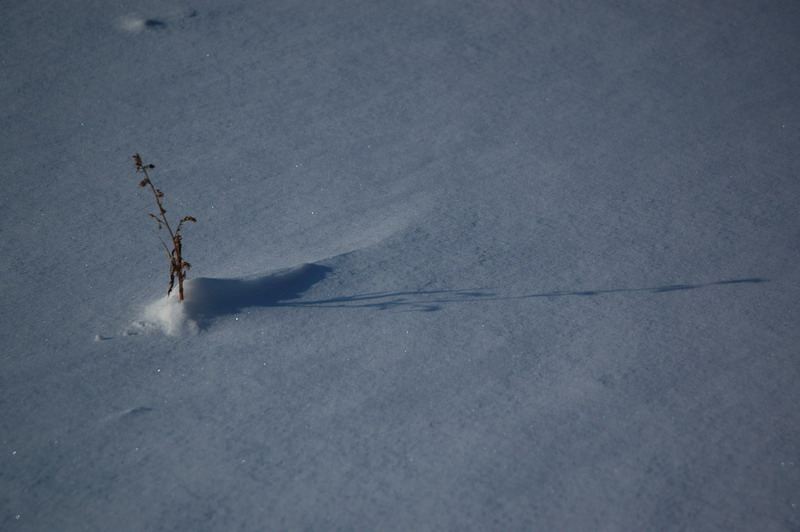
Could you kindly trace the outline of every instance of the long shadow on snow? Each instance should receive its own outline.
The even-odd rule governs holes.
[[[202,327],[215,318],[225,315],[238,313],[244,308],[277,306],[288,300],[296,299],[311,286],[325,278],[333,270],[326,266],[314,264],[305,264],[301,266],[278,271],[265,276],[248,279],[195,278],[188,281],[184,306],[187,316],[199,323]]]
[[[332,268],[316,264],[306,264],[301,266],[272,273],[262,277],[247,279],[196,278],[190,279],[184,304],[187,315],[204,327],[212,320],[223,315],[239,313],[243,308],[281,306],[335,308],[369,308],[381,310],[400,309],[425,312],[437,311],[447,304],[467,302],[565,297],[572,296],[595,296],[607,294],[640,292],[661,293],[692,290],[723,285],[749,284],[769,282],[765,279],[756,278],[735,279],[695,284],[678,284],[649,287],[569,291],[555,291],[509,296],[478,290],[419,290],[374,292],[319,300],[296,301],[309,287],[322,280],[331,272]]]
[[[314,301],[286,301],[279,304],[286,306],[298,306],[333,308],[372,308],[381,310],[398,309],[427,312],[440,310],[446,304],[474,301],[485,301],[546,298],[573,296],[596,296],[606,294],[639,292],[662,293],[692,290],[723,285],[765,283],[768,279],[758,278],[745,278],[695,284],[679,284],[650,287],[570,291],[557,291],[511,296],[505,296],[489,292],[468,290],[439,290],[417,291],[375,292]]]

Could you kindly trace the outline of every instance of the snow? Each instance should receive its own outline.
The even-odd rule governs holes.
[[[7,7],[0,47],[2,227],[0,248],[0,529],[7,530],[540,530],[794,530],[800,527],[799,299],[800,219],[798,7],[792,2],[556,2],[465,0],[392,2],[247,0],[123,4],[83,0],[67,4],[20,3]],[[167,296],[168,264],[130,156],[137,152],[150,164],[171,220],[193,215],[199,221],[184,229],[184,255],[191,264],[184,303]]]
[[[189,334],[196,334],[198,330],[197,323],[185,309],[186,305],[182,305],[175,293],[156,301],[146,307],[141,320],[137,320],[125,333],[126,335],[137,334],[141,332],[155,331],[172,336],[183,336]]]

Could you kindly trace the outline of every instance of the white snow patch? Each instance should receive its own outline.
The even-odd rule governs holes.
[[[119,18],[116,23],[117,27],[122,30],[131,33],[139,33],[145,29],[146,19],[140,16],[130,14]]]
[[[174,292],[172,295],[160,299],[147,306],[144,310],[141,319],[134,322],[127,332],[128,335],[141,333],[160,332],[170,336],[194,335],[198,333],[199,328],[196,322],[188,317],[184,304],[178,301],[178,296]]]

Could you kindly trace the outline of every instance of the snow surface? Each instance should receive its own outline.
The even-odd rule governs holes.
[[[0,530],[797,530],[800,526],[800,210],[800,63],[800,6],[795,2],[374,0],[76,2],[6,4],[0,42],[1,180],[0,304]],[[130,156],[137,151],[151,164],[171,217],[196,216],[184,235],[185,258],[193,264],[185,304],[165,297],[167,269],[147,193],[139,188]]]

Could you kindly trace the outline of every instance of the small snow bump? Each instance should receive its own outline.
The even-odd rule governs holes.
[[[160,299],[152,303],[145,308],[141,319],[133,322],[122,334],[126,336],[137,335],[141,333],[160,332],[169,336],[177,336],[197,334],[200,330],[195,321],[187,316],[184,305],[178,301],[178,295],[174,294]]]
[[[141,17],[134,15],[127,15],[120,18],[117,22],[117,24],[120,29],[129,33],[138,33],[142,31],[145,27],[145,20]]]
[[[134,34],[139,33],[146,29],[160,29],[164,28],[168,25],[161,20],[150,18],[145,18],[134,14],[130,14],[119,18],[116,22],[117,27],[123,31]]]

